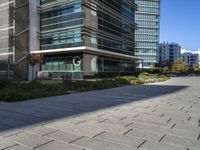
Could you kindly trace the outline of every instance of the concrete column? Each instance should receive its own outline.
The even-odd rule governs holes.
[[[38,37],[40,30],[40,16],[37,9],[40,4],[40,0],[29,0],[29,23],[30,21],[29,26],[29,42],[30,52],[32,51],[39,50],[40,48],[40,41]],[[40,70],[40,66],[39,64],[34,66],[34,70],[32,70],[32,66],[29,65],[28,78],[30,80],[34,79],[38,76],[36,75]],[[31,72],[34,71],[33,73]]]
[[[98,56],[94,55],[87,54],[83,54],[83,64],[84,76],[92,76],[96,75],[94,74],[98,72],[98,63],[97,65]]]

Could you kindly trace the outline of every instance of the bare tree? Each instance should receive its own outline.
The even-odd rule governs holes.
[[[34,80],[34,69],[35,65],[41,63],[43,61],[44,55],[42,54],[36,54],[32,53],[31,55],[31,53],[27,55],[27,59],[32,68],[32,80]]]

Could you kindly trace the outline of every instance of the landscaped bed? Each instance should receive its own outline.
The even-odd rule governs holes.
[[[12,102],[30,99],[40,98],[45,97],[62,95],[67,94],[71,91],[83,92],[86,91],[98,90],[121,86],[134,84],[135,85],[152,82],[163,81],[167,80],[168,78],[167,77],[162,75],[162,76],[153,74],[143,73],[144,74],[140,74],[138,77],[132,76],[126,76],[118,77],[111,79],[89,80],[74,81],[68,80],[48,80],[36,81],[26,82],[28,81],[20,82],[14,82],[0,81],[0,101],[3,101]]]
[[[160,82],[165,81],[169,79],[170,78],[165,75],[155,74],[150,74],[146,72],[142,73],[138,76],[138,79],[142,81],[144,83],[149,83]]]

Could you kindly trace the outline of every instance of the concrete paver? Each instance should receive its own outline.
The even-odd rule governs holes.
[[[87,148],[97,150],[103,150],[101,149],[106,150],[136,150],[137,148],[133,146],[129,147],[129,146],[122,145],[117,143],[113,143],[109,141],[105,141],[91,138],[86,137],[82,138],[79,140],[72,143],[78,146],[82,146],[80,147]]]
[[[69,133],[60,131],[57,131],[46,135],[46,137],[59,141],[67,143],[70,143],[82,137],[82,136]]]
[[[24,146],[18,145],[17,145],[10,147],[3,150],[32,150],[29,148]]]
[[[78,147],[66,144],[61,143],[54,141],[43,145],[36,148],[36,150],[84,150],[82,148],[78,148]]]
[[[43,136],[47,134],[48,134],[58,131],[54,129],[53,129],[43,126],[36,126],[38,127],[34,127],[28,130],[28,132],[36,134]]]
[[[123,135],[118,134],[109,132],[105,132],[95,137],[97,139],[103,140],[105,141],[109,141],[115,143],[117,143],[128,146],[139,147],[139,145],[145,141],[146,140],[138,137],[135,137]]]
[[[164,143],[160,143],[152,141],[148,140],[150,141],[146,141],[140,148],[142,148],[150,150],[186,150],[188,149],[184,149],[184,147],[176,145],[168,144]]]
[[[188,139],[186,138],[169,135],[165,135],[167,136],[163,138],[162,142],[172,144],[180,145],[184,147],[189,149],[192,148],[200,149],[200,141]]]
[[[138,137],[143,138],[149,140],[158,141],[163,137],[164,133],[160,133],[156,132],[148,131],[144,129],[145,130],[141,129],[134,129],[132,130],[126,134],[126,135]]]
[[[17,144],[11,141],[9,141],[5,139],[0,138],[0,149],[3,149],[17,145]]]
[[[31,148],[35,148],[39,146],[50,142],[51,141],[53,140],[48,139],[32,134],[24,132],[17,134],[7,137],[6,139],[12,141],[16,142],[23,145],[27,146]]]

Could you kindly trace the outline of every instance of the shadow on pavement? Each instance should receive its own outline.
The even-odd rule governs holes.
[[[31,125],[36,124],[42,124],[42,123],[73,116],[95,111],[124,104],[129,103],[136,101],[147,100],[147,99],[168,94],[177,92],[188,87],[186,86],[154,85],[148,84],[150,85],[128,86],[98,91],[95,91],[80,93],[48,98],[32,100],[22,102],[12,103],[8,103],[0,102],[0,133],[7,130]]]

